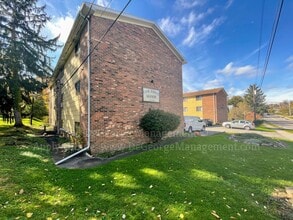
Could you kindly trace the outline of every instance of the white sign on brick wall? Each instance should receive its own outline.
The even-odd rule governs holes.
[[[160,102],[159,96],[160,94],[159,90],[151,89],[147,88],[143,88],[143,101],[146,102]]]

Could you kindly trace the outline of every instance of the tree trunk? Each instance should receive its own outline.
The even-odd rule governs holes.
[[[14,127],[22,127],[23,125],[22,121],[21,114],[18,110],[14,109],[14,114],[15,122]]]
[[[18,75],[14,74],[13,81],[13,85],[11,87],[13,98],[13,106],[15,121],[14,127],[22,127],[23,125],[21,115],[21,109],[20,105],[21,99],[21,94],[18,77],[16,76]]]

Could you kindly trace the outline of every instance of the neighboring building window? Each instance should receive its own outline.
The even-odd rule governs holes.
[[[184,112],[187,112],[188,110],[187,106],[186,108],[185,106],[183,109]]]
[[[77,94],[81,93],[80,92],[80,80],[76,82],[75,85],[75,89]]]
[[[197,108],[196,106],[196,111],[199,112],[203,111],[202,110],[202,106],[198,106]]]
[[[75,49],[75,55],[78,55],[80,51],[80,45],[79,40],[75,45],[74,51]]]
[[[202,100],[202,96],[196,96],[196,101],[198,101]]]

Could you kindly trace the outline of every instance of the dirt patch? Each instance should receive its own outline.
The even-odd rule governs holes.
[[[293,218],[293,187],[285,187],[285,189],[275,189],[275,190],[272,194],[272,196],[269,202],[275,206],[277,210],[277,212],[282,220],[292,220]]]
[[[262,146],[278,148],[282,148],[286,147],[286,143],[285,145],[283,142],[266,137],[256,134],[249,134],[243,133],[245,134],[234,134],[229,136],[229,139],[235,141],[235,142],[239,142],[251,145]]]

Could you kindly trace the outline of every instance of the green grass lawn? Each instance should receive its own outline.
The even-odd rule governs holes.
[[[224,219],[279,219],[276,210],[276,205],[270,198],[271,193],[277,188],[282,188],[286,186],[293,186],[293,175],[292,171],[293,159],[293,143],[287,142],[288,148],[277,148],[255,147],[229,141],[227,135],[223,134],[207,137],[197,137],[186,140],[178,144],[171,145],[112,162],[95,168],[80,170],[72,170],[59,168],[54,165],[45,142],[42,138],[36,137],[23,130],[19,131],[0,124],[0,219],[124,219],[215,219],[215,214]],[[16,145],[7,145],[9,133],[22,139]]]

